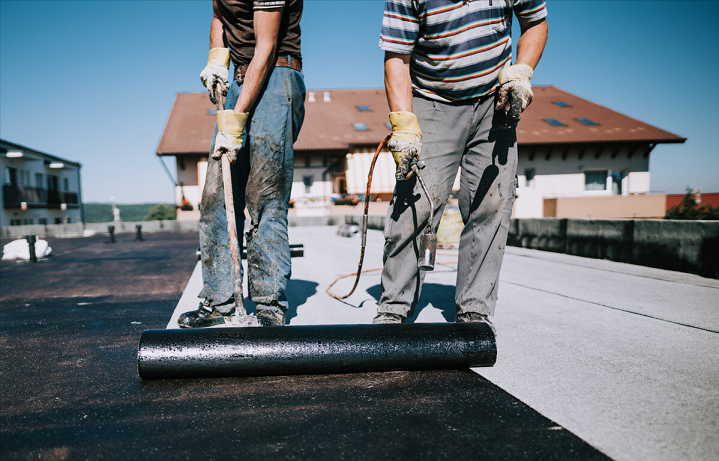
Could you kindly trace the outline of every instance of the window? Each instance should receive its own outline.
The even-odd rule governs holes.
[[[38,224],[43,225],[47,225],[47,218],[39,218],[38,223]]]
[[[611,188],[611,192],[614,194],[622,194],[622,180],[624,176],[624,171],[620,170],[609,170],[609,176]]]
[[[577,118],[573,119],[585,125],[592,126],[599,125],[599,123],[593,121],[587,118]]]
[[[535,169],[533,168],[526,168],[524,171],[525,179],[526,183],[526,187],[532,187],[535,174]]]
[[[353,126],[356,131],[369,131],[369,127],[364,123],[353,123]]]
[[[35,187],[38,188],[43,188],[44,185],[43,182],[44,181],[43,174],[39,173],[36,173],[35,176]]]
[[[601,191],[606,190],[607,178],[608,170],[596,170],[594,171],[585,171],[585,191]]]
[[[17,169],[12,167],[6,167],[5,170],[5,184],[13,185],[13,186],[17,185]]]
[[[62,218],[58,217],[56,217],[55,220],[55,224],[62,224]]]
[[[622,181],[626,175],[625,170],[594,170],[592,171],[585,171],[585,191],[608,191],[614,194],[622,194]]]
[[[68,178],[63,178],[63,182],[64,188],[65,191],[69,191],[69,182]]]
[[[355,105],[356,109],[361,112],[367,112],[371,111],[370,107],[367,105]]]
[[[560,127],[565,126],[567,125],[555,119],[543,119],[545,122],[553,126]]]
[[[52,191],[56,191],[59,190],[59,177],[54,175],[48,175],[48,190]]]
[[[552,105],[553,104],[559,107],[565,108],[572,107],[571,105],[562,101],[552,101]]]
[[[314,180],[314,176],[310,175],[305,175],[307,176],[303,176],[303,182],[305,187],[305,191],[306,195],[311,193],[311,188],[313,184]]]

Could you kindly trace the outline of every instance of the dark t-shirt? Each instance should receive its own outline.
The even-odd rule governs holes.
[[[224,30],[224,43],[230,48],[231,58],[236,67],[249,64],[254,54],[255,42],[253,23],[253,14],[255,9],[267,9],[284,7],[278,38],[278,56],[288,55],[296,59],[301,59],[300,21],[302,16],[303,0],[217,0],[217,5]]]

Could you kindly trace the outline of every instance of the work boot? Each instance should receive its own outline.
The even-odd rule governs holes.
[[[225,322],[224,315],[230,315],[234,309],[234,302],[230,311],[223,314],[218,308],[212,307],[210,300],[205,299],[201,301],[197,310],[187,312],[182,314],[178,319],[178,325],[182,328],[205,328],[226,323]],[[227,310],[227,306],[224,306],[225,310]]]
[[[489,319],[487,315],[481,314],[477,312],[466,312],[461,314],[457,314],[456,319],[456,323],[485,323],[489,325],[496,337],[496,330],[492,323]]]
[[[398,314],[386,312],[379,312],[373,319],[372,324],[398,324],[403,323],[404,317]]]
[[[262,326],[285,326],[285,313],[278,305],[270,305],[258,304],[256,307],[256,317]]]

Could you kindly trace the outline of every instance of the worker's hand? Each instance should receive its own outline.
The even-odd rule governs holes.
[[[212,156],[213,159],[220,160],[223,155],[227,155],[230,164],[235,162],[244,142],[244,130],[248,117],[249,113],[237,113],[232,110],[222,110],[217,112],[218,131]]]
[[[201,80],[208,90],[211,101],[217,105],[217,84],[218,82],[224,97],[227,93],[229,88],[228,77],[228,73],[230,53],[228,48],[212,48],[210,51],[207,65],[203,70],[200,75]]]
[[[419,161],[419,154],[421,150],[421,141],[422,135],[417,118],[412,112],[390,112],[389,117],[392,128],[392,134],[387,144],[388,148],[392,154],[397,166],[396,175],[396,180],[400,181],[411,178],[413,175],[412,167],[413,161]]]
[[[499,82],[500,86],[497,100],[495,108],[498,111],[504,111],[511,120],[518,121],[521,114],[532,101],[533,95],[530,82],[533,75],[533,70],[531,66],[524,64],[504,66],[499,75]]]

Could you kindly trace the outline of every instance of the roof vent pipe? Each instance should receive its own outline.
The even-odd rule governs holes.
[[[325,91],[323,94],[323,101],[326,102],[331,102],[330,93],[331,92]]]
[[[309,102],[315,102],[315,93],[313,92],[309,92],[308,101]]]

